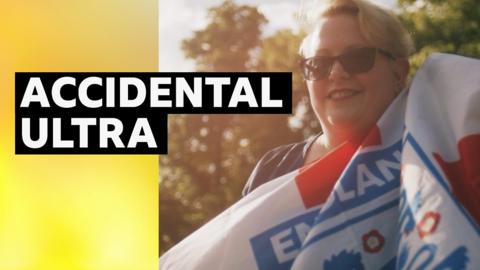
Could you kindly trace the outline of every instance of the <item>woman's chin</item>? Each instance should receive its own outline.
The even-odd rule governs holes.
[[[367,119],[360,117],[363,116],[359,113],[355,114],[337,114],[328,116],[328,123],[330,127],[331,132],[340,136],[345,139],[359,140],[361,141],[366,136],[367,136],[371,129],[375,125],[376,121],[366,121]]]
[[[351,128],[357,125],[360,119],[360,114],[352,110],[344,110],[340,111],[338,110],[334,112],[329,113],[327,117],[328,123],[333,127],[331,128],[342,127],[349,127]]]

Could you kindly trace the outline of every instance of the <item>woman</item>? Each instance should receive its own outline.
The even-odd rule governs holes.
[[[412,50],[411,37],[394,14],[366,1],[358,0],[334,0],[328,2],[319,13],[313,29],[301,45],[300,52],[303,57],[302,69],[307,85],[312,107],[321,126],[323,133],[303,142],[279,147],[268,152],[259,162],[252,173],[242,194],[247,194],[260,185],[320,158],[346,141],[357,143],[361,142],[389,105],[406,85],[409,68],[408,57]]]

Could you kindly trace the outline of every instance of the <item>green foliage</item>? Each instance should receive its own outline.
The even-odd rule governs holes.
[[[220,6],[209,9],[208,15],[210,22],[205,29],[194,32],[194,36],[190,39],[184,40],[182,46],[183,51],[188,58],[195,59],[198,71],[245,71],[248,67],[251,51],[259,45],[262,25],[267,22],[266,18],[254,7],[244,5],[238,6],[232,0],[227,0]]]
[[[232,1],[228,0],[222,4],[209,10],[209,23],[204,29],[194,32],[192,37],[183,41],[182,48],[187,57],[196,61],[198,71],[293,71],[293,98],[294,116],[270,115],[178,115],[169,117],[169,155],[160,157],[160,199],[159,203],[160,215],[160,254],[224,209],[239,199],[241,190],[254,165],[265,152],[279,145],[296,141],[318,132],[319,126],[310,108],[305,85],[298,66],[298,47],[304,34],[282,29],[271,36],[262,38],[261,30],[267,19],[254,7],[236,4]],[[480,6],[477,0],[399,0],[401,19],[412,34],[418,51],[410,58],[412,65],[412,73],[416,71],[427,56],[433,52],[447,52],[480,58]]]
[[[169,155],[160,157],[160,199],[159,204],[160,254],[240,198],[242,189],[256,162],[269,150],[280,145],[300,140],[314,132],[315,125],[310,124],[312,117],[308,113],[300,113],[294,117],[290,118],[290,122],[296,122],[296,129],[292,130],[288,124],[289,117],[285,115],[178,115],[169,117]],[[266,38],[261,38],[261,29],[267,20],[256,8],[242,5],[236,5],[231,0],[224,3],[209,10],[209,23],[204,29],[194,32],[192,37],[183,41],[182,48],[186,56],[196,61],[198,71],[295,71],[294,80],[294,104],[306,104],[304,83],[299,74],[297,50],[302,35],[286,30]]]
[[[413,67],[411,72],[414,73],[429,54],[433,52],[441,52],[452,53],[476,58],[480,57],[480,6],[477,0],[425,0],[421,1],[407,0],[399,0],[399,5],[401,9],[401,18],[409,30],[413,35],[417,51],[410,59]]]

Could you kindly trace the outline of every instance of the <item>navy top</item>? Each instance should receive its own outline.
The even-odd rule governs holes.
[[[315,140],[320,134],[319,134],[304,141],[287,145],[282,145],[267,152],[260,160],[255,167],[250,176],[241,194],[245,196],[259,186],[269,181],[299,168],[303,165],[309,148]]]

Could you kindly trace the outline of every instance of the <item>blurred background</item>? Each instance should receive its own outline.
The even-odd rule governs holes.
[[[277,146],[302,140],[319,132],[320,128],[310,108],[305,86],[298,67],[298,47],[305,34],[295,18],[302,6],[307,8],[313,2],[290,0],[261,1],[247,0],[212,0],[206,1],[183,0],[179,1],[160,1],[159,28],[160,47],[159,59],[160,71],[293,71],[293,115],[181,115],[169,116],[169,154],[159,158],[159,250],[161,254],[210,219],[241,198],[241,191],[256,162],[269,150]],[[411,57],[411,75],[416,71],[428,54],[432,52],[446,52],[480,58],[480,7],[477,0],[376,0],[375,2],[396,12],[412,35],[415,42],[416,51]]]
[[[158,2],[154,0],[135,1],[119,0],[85,0],[79,1],[45,0],[40,1],[30,0],[13,1],[1,0],[0,5],[0,270],[107,270],[158,269],[158,156],[108,155],[30,155],[26,156],[14,155],[14,72],[41,71],[88,72],[105,71],[158,71]]]

